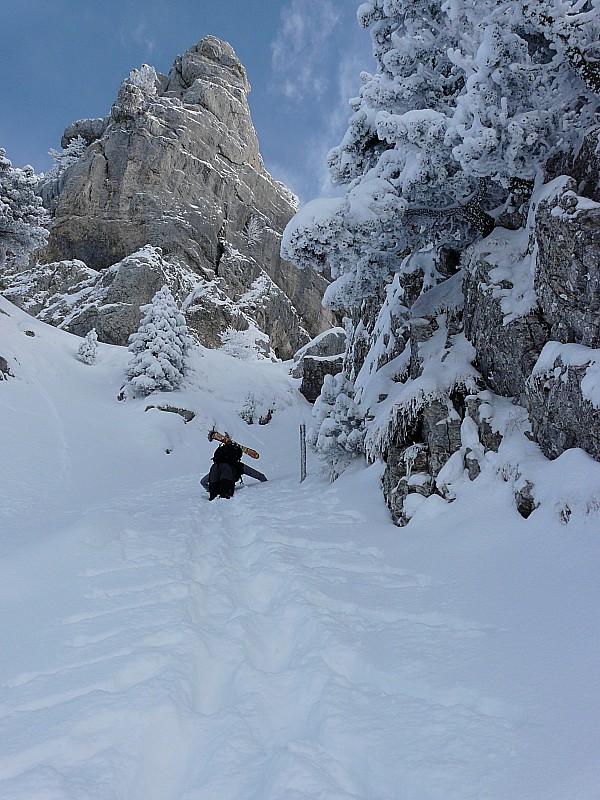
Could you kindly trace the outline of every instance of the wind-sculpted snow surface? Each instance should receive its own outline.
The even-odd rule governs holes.
[[[379,490],[380,465],[351,468],[331,486],[310,461],[308,479],[299,485],[294,449],[299,423],[309,408],[280,364],[238,361],[216,351],[201,351],[180,392],[164,396],[197,414],[190,422],[139,401],[114,399],[127,357],[126,349],[99,344],[95,364],[82,364],[76,356],[79,339],[31,318],[0,298],[0,343],[14,376],[0,384],[1,471],[10,478],[0,486],[0,598],[2,603],[0,669],[0,797],[4,800],[412,800],[595,800],[599,783],[597,669],[597,508],[573,507],[568,528],[560,523],[551,502],[560,500],[560,483],[548,461],[545,502],[526,521],[515,512],[507,484],[489,472],[458,486],[456,502],[442,508],[429,498],[402,532],[391,524]],[[213,421],[259,452],[268,483],[247,482],[231,499],[209,503],[198,483],[214,450],[204,434]],[[248,391],[270,393],[275,410],[269,425],[245,425],[235,411]],[[570,473],[582,466],[573,458]]]

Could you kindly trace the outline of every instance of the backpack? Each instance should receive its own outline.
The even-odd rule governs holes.
[[[218,447],[213,456],[213,461],[216,463],[226,463],[234,466],[239,462],[242,456],[243,452],[241,448],[236,442],[228,441]]]

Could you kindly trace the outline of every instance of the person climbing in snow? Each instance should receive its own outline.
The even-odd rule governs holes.
[[[201,484],[209,493],[209,500],[214,500],[217,496],[228,499],[233,496],[236,482],[246,475],[263,482],[267,481],[266,475],[248,466],[241,461],[243,451],[239,445],[231,440],[220,445],[213,455],[213,464],[208,474],[202,478]]]

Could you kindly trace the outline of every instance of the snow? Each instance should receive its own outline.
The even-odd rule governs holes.
[[[534,275],[537,252],[537,245],[533,243],[533,215],[531,215],[528,228],[512,231],[502,228],[498,228],[481,242],[472,246],[470,259],[471,265],[476,266],[479,258],[493,266],[489,271],[489,282],[485,290],[490,291],[493,297],[500,300],[504,325],[526,316],[536,308],[538,301],[534,286]],[[544,192],[540,192],[535,198],[542,197]]]
[[[406,435],[417,418],[420,410],[432,400],[447,402],[449,413],[456,413],[447,399],[458,387],[466,387],[472,392],[477,392],[479,376],[472,364],[476,352],[463,333],[448,336],[447,314],[440,314],[436,319],[436,329],[432,336],[418,346],[418,357],[423,360],[421,375],[387,387],[390,393],[379,403],[374,392],[379,392],[384,385],[382,378],[390,377],[403,366],[409,355],[410,343],[401,355],[385,366],[381,376],[376,375],[374,380],[368,384],[360,399],[363,406],[370,409],[373,419],[366,436],[366,451],[369,457],[376,458],[387,449],[400,429]]]
[[[4,800],[306,800],[534,800],[598,800],[600,781],[598,590],[599,465],[579,449],[549,463],[515,423],[499,454],[487,453],[479,479],[454,481],[455,503],[434,496],[422,501],[405,529],[392,526],[379,489],[381,466],[356,463],[333,484],[320,477],[315,455],[309,459],[308,479],[299,484],[298,424],[310,411],[285,363],[237,361],[221,351],[197,350],[181,390],[118,403],[128,350],[99,343],[95,365],[84,365],[76,356],[81,339],[31,318],[0,297],[0,351],[15,376],[0,382],[1,458],[0,507],[0,718],[0,797]],[[213,424],[262,453],[257,465],[270,479],[264,484],[248,480],[231,501],[208,502],[198,483],[214,449],[205,436]],[[512,479],[518,472],[534,476],[538,507],[526,521],[514,510]],[[271,397],[274,412],[269,425],[245,424],[239,413],[250,392]],[[191,409],[197,415],[187,425],[179,414],[146,409],[149,404]],[[490,403],[490,423],[508,425],[509,412]]]
[[[565,344],[552,341],[546,344],[542,350],[532,372],[531,380],[543,380],[552,374],[556,378],[567,380],[569,367],[586,367],[585,374],[581,381],[581,389],[583,398],[589,401],[594,408],[600,408],[600,349],[595,349],[572,343]]]

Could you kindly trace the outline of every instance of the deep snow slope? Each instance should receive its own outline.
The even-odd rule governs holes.
[[[318,464],[311,458],[307,482],[299,485],[298,422],[311,413],[283,365],[238,361],[220,352],[202,351],[195,356],[187,387],[181,392],[117,402],[127,352],[101,345],[97,365],[84,365],[74,357],[81,340],[31,319],[0,297],[0,350],[16,376],[0,383],[0,638],[0,799],[5,800],[279,800],[594,800],[600,797],[598,590],[599,467],[578,450],[537,466],[548,499],[525,521],[515,512],[509,485],[491,472],[460,485],[455,503],[426,502],[405,529],[391,525],[379,491],[380,467],[357,464],[332,485],[318,475]],[[205,435],[213,423],[262,453],[258,465],[271,479],[265,485],[248,480],[231,501],[208,502],[197,481],[208,468],[213,447]],[[187,425],[179,415],[145,408],[163,403],[192,409],[197,416]],[[557,511],[565,484],[571,488],[571,515],[567,524]],[[269,425],[247,424],[238,414],[259,416],[273,410]]]

